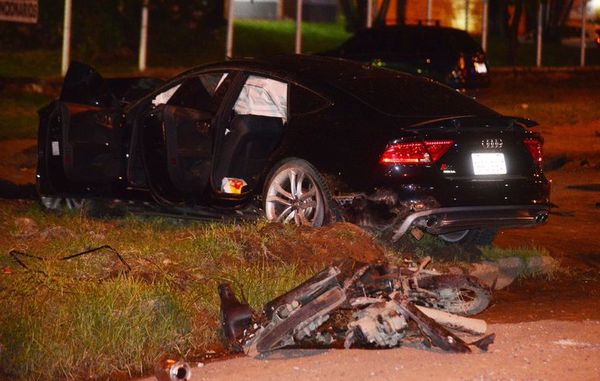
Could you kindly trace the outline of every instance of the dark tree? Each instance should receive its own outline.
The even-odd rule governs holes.
[[[524,0],[514,0],[512,1],[514,8],[512,16],[509,20],[509,23],[507,27],[508,33],[508,56],[507,58],[509,65],[516,65],[517,61],[518,45],[519,44],[518,37],[519,27],[521,18],[523,11]]]
[[[542,21],[544,41],[559,41],[561,32],[564,28],[574,0],[490,0],[490,33],[502,36],[504,36],[508,46],[507,53],[507,60],[510,65],[517,65],[519,41],[519,28],[522,18],[525,17],[526,34],[530,35],[533,39],[537,32],[537,24],[538,8],[541,2],[544,6],[549,7],[543,14],[544,19]]]
[[[397,0],[396,15],[396,21],[398,25],[402,25],[405,24],[406,20],[406,4],[408,0]]]
[[[341,10],[345,17],[347,30],[353,32],[363,28],[366,26],[367,12],[367,0],[340,0]],[[373,14],[375,14],[374,25],[383,25],[385,22],[385,15],[386,15],[392,0],[383,0],[379,9],[373,8]],[[400,2],[402,0],[396,0]]]

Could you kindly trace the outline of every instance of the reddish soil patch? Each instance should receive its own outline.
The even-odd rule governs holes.
[[[543,320],[547,319],[572,321],[591,320],[600,320],[600,275],[595,272],[574,277],[551,279],[528,279],[515,282],[505,289],[494,292],[494,298],[489,308],[477,317],[485,320],[490,323],[510,323]]]
[[[243,243],[249,247],[248,253],[263,252],[267,255],[284,262],[316,267],[321,267],[336,261],[349,258],[356,261],[370,263],[384,260],[384,249],[376,243],[373,237],[355,225],[347,223],[337,223],[319,229],[290,225],[270,224],[265,226],[260,232],[260,237],[243,237]]]
[[[36,140],[32,139],[20,139],[18,140],[0,140],[0,179],[7,181],[16,185],[35,184],[35,169],[37,157]]]

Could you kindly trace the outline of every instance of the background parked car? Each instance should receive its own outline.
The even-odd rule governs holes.
[[[489,71],[485,54],[480,45],[465,31],[446,27],[418,25],[394,26],[377,27],[361,30],[335,50],[323,53],[323,55],[340,57],[381,66],[431,78],[455,88],[473,88],[490,86]]]
[[[581,27],[575,27],[569,26],[563,28],[561,36],[561,44],[568,46],[575,47],[581,47]],[[585,46],[588,48],[595,48],[600,47],[600,28],[596,25],[592,24],[586,26],[584,40],[585,38]]]

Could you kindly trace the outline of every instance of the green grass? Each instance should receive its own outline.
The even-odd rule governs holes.
[[[244,295],[254,309],[259,311],[263,304],[295,286],[320,269],[286,262],[273,255],[270,249],[280,241],[283,247],[296,240],[300,250],[305,250],[311,243],[299,239],[298,229],[289,225],[278,228],[261,221],[252,224],[232,225],[215,223],[183,222],[161,218],[143,218],[132,216],[116,219],[90,219],[75,212],[56,214],[42,211],[36,203],[0,201],[0,264],[0,300],[0,376],[18,380],[107,379],[121,375],[138,376],[150,373],[156,360],[166,355],[174,357],[194,357],[219,342],[217,285],[223,282],[231,283],[238,296]],[[402,255],[426,256],[433,251],[446,251],[447,245],[426,234],[413,252],[403,250]],[[131,268],[129,273],[114,253],[106,250],[81,256],[66,261],[59,258],[108,243],[118,251]],[[540,255],[541,249],[504,250],[482,249],[487,257]],[[20,257],[28,269],[23,268],[7,254],[13,248],[45,259]],[[345,242],[357,239],[352,232],[340,231],[337,236]],[[388,248],[386,254],[393,261],[401,260],[398,250]]]
[[[295,22],[288,20],[278,21],[241,20],[236,22],[234,52],[235,56],[252,57],[268,56],[276,54],[294,53],[295,43]],[[302,24],[302,52],[307,53],[314,53],[328,50],[334,48],[347,39],[350,35],[341,24],[307,23]]]
[[[116,220],[90,220],[75,213],[59,215],[45,213],[32,203],[17,205],[3,202],[0,221],[5,228],[0,245],[0,269],[11,268],[12,274],[0,274],[0,375],[17,379],[106,379],[116,374],[141,375],[149,372],[157,358],[163,355],[180,356],[199,354],[218,341],[218,303],[217,286],[223,282],[231,282],[239,296],[242,288],[251,306],[258,309],[266,302],[304,280],[313,270],[270,260],[261,250],[253,251],[244,242],[248,237],[259,241],[274,238],[261,237],[259,230],[265,223],[238,226],[232,225],[192,223],[183,224],[159,218],[144,219],[133,217]],[[122,272],[125,268],[110,251],[103,251],[63,261],[58,258],[109,242],[121,254],[133,270],[126,276]],[[47,259],[22,258],[30,270],[24,269],[5,253],[13,248]],[[34,231],[32,236],[15,220],[16,216],[27,218]]]
[[[538,247],[524,247],[510,248],[506,249],[493,246],[489,246],[487,247],[481,247],[482,254],[482,258],[488,260],[494,261],[502,258],[515,257],[520,258],[525,261],[530,259],[530,258],[542,256],[549,256],[549,253],[547,249]]]
[[[37,133],[38,121],[37,110],[49,102],[51,97],[43,94],[31,92],[12,92],[5,91],[0,98],[0,139],[29,138],[35,137]]]
[[[0,78],[5,77],[24,77],[35,78],[56,76],[60,74],[60,62],[61,56],[59,50],[42,50],[17,52],[11,51],[0,51]]]
[[[217,285],[223,282],[232,283],[239,297],[242,289],[251,306],[258,310],[266,302],[297,285],[317,269],[276,260],[262,248],[279,240],[294,240],[290,226],[262,232],[265,222],[241,225],[186,223],[160,218],[89,219],[73,212],[60,215],[44,212],[33,202],[16,203],[3,201],[0,206],[0,223],[4,228],[0,235],[0,269],[9,269],[10,274],[0,273],[0,378],[49,380],[56,379],[107,379],[118,374],[135,375],[148,374],[157,358],[166,355],[178,357],[199,354],[218,341],[218,307]],[[111,251],[103,251],[63,261],[59,258],[109,242],[133,269],[126,277],[122,272],[125,268]],[[7,254],[13,248],[46,259],[22,258],[28,269],[24,269]],[[354,239],[352,234],[341,234],[340,239]]]

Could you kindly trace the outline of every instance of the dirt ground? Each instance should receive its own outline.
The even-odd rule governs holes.
[[[527,279],[516,282],[507,289],[495,293],[493,304],[480,317],[491,323],[489,331],[496,332],[497,337],[489,352],[466,355],[449,354],[414,346],[390,350],[281,351],[261,360],[242,358],[208,364],[202,368],[195,368],[193,380],[242,380],[251,379],[270,380],[291,379],[304,380],[333,379],[360,380],[372,378],[389,379],[507,380],[512,379],[600,379],[600,243],[598,223],[600,214],[600,121],[581,125],[544,128],[546,158],[558,168],[547,171],[547,177],[552,180],[552,202],[558,206],[553,209],[547,224],[533,229],[513,229],[501,231],[494,243],[502,247],[535,246],[547,248],[552,256],[560,260],[563,274],[555,279]],[[0,184],[3,197],[11,198],[32,193],[35,167],[36,141],[28,140],[0,141]],[[305,239],[324,239],[321,235],[312,238],[307,231]]]
[[[261,359],[242,357],[192,368],[192,381],[209,380],[262,380],[266,381],[295,380],[472,380],[600,380],[600,321],[566,322],[546,320],[533,322],[513,324],[492,324],[488,330],[496,333],[496,341],[486,353],[450,354],[434,349],[426,349],[420,343],[391,350],[281,350]],[[142,381],[156,380],[153,376]]]

